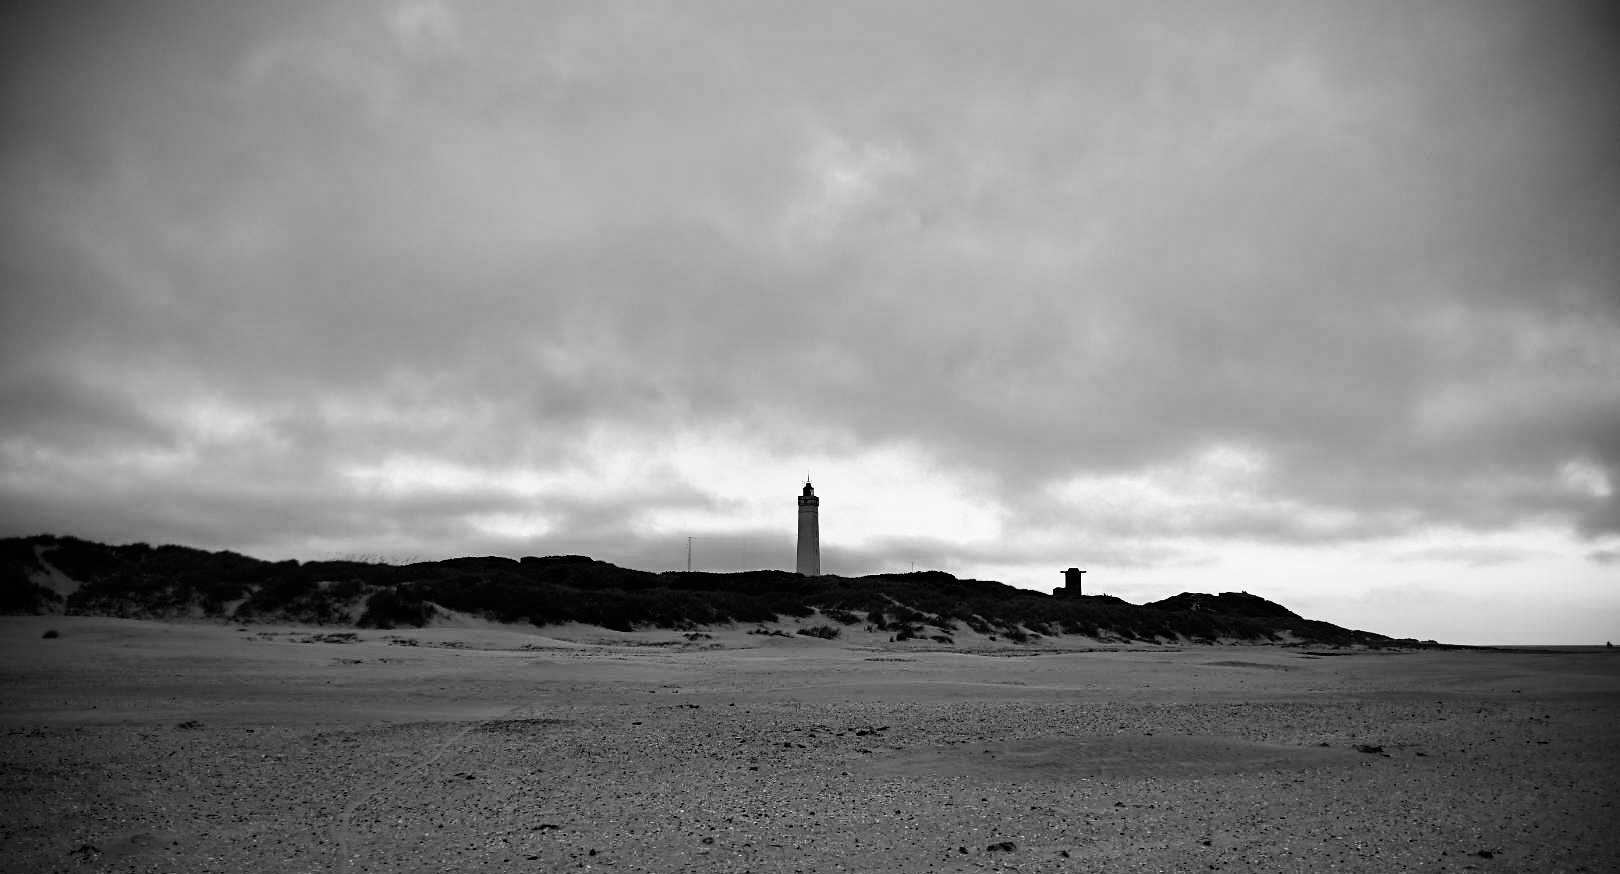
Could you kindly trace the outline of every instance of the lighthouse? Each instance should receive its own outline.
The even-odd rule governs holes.
[[[818,517],[819,499],[815,494],[811,483],[806,481],[801,495],[798,499],[798,535],[796,571],[800,574],[810,576],[820,575],[819,554],[819,524]]]

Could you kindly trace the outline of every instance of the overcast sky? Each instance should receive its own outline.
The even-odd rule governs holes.
[[[823,570],[848,575],[928,567],[1046,590],[1069,565],[1088,569],[1087,587],[1142,602],[1184,591],[1251,591],[1313,617],[1393,635],[1485,644],[1620,640],[1620,110],[1617,18],[1598,4],[1501,2],[861,3],[197,2],[36,3],[4,28],[0,154],[0,534],[66,533],[109,542],[177,543],[275,558],[584,554],[647,570],[697,569],[792,568],[797,492],[808,474],[822,497]]]

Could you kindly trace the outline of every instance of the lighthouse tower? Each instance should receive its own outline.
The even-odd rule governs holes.
[[[820,574],[819,555],[819,523],[818,518],[819,498],[815,496],[812,485],[807,480],[801,495],[798,499],[798,518],[797,573],[813,577]]]

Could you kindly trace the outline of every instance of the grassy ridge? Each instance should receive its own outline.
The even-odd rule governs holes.
[[[0,612],[89,614],[135,617],[196,616],[242,621],[288,621],[368,627],[422,626],[442,607],[501,621],[543,625],[578,622],[624,631],[645,628],[691,629],[716,624],[766,622],[820,614],[845,625],[864,624],[899,638],[944,638],[961,628],[1021,642],[1042,636],[1080,635],[1138,641],[1299,640],[1314,643],[1380,645],[1394,642],[1382,636],[1305,619],[1274,603],[1245,593],[1185,594],[1139,607],[1111,597],[1056,597],[991,581],[963,579],[938,571],[859,577],[807,577],[784,571],[710,573],[637,571],[580,556],[462,558],[403,564],[357,561],[269,562],[230,552],[211,552],[181,546],[105,545],[74,538],[45,535],[0,540]]]

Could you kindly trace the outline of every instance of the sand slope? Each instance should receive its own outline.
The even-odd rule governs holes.
[[[978,871],[1620,871],[1616,778],[1620,773],[1620,659],[1607,654],[1361,653],[1329,657],[1261,646],[989,656],[727,633],[692,642],[675,633],[617,635],[592,629],[513,629],[486,625],[393,632],[166,624],[90,618],[0,618],[0,863],[7,871]]]

